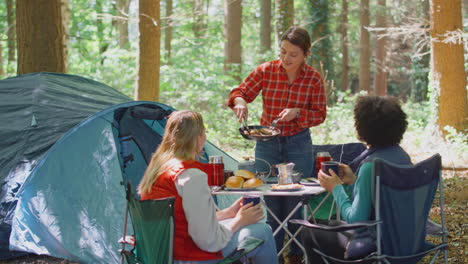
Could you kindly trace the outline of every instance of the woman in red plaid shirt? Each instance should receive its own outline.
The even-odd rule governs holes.
[[[230,92],[228,106],[235,112],[239,122],[248,118],[248,111],[247,104],[253,101],[261,93],[263,104],[263,110],[260,121],[261,125],[269,126],[275,118],[280,117],[277,127],[282,131],[280,137],[265,142],[257,141],[255,151],[255,157],[266,160],[271,164],[275,164],[292,162],[296,164],[294,169],[303,173],[305,177],[311,177],[313,168],[312,143],[309,128],[323,123],[326,117],[326,99],[323,81],[319,73],[313,68],[306,64],[306,58],[310,53],[311,41],[307,30],[294,26],[287,30],[281,39],[281,50],[280,59],[261,64],[236,88]],[[285,219],[299,201],[299,197],[281,197],[269,196],[264,199],[280,220]],[[294,259],[300,259],[302,252],[295,243],[291,243],[290,254],[290,263],[294,263]],[[276,237],[277,249],[281,250],[283,243],[283,229]],[[274,230],[279,226],[273,218],[269,216],[267,221]],[[257,171],[268,171],[268,168],[261,168],[262,164],[257,164]],[[294,225],[290,230],[294,233],[299,225]],[[291,218],[301,218],[299,209],[297,214]]]

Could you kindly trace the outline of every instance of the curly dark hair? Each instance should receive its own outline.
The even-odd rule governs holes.
[[[359,139],[374,147],[384,147],[399,144],[406,130],[408,123],[406,119],[407,117],[396,98],[384,96],[360,96],[357,99],[354,109],[354,113],[355,127],[357,131]]]

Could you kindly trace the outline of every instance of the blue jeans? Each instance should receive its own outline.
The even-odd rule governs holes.
[[[310,177],[313,169],[313,156],[312,141],[309,129],[306,129],[294,135],[285,137],[279,137],[269,141],[259,141],[256,143],[255,156],[261,159],[268,161],[271,165],[293,162],[295,165],[293,170],[303,172],[303,177]],[[267,205],[282,222],[302,198],[300,197],[265,196],[264,198]],[[275,237],[277,250],[281,250],[283,246],[285,232],[281,229]],[[301,250],[293,241],[290,245],[290,254],[295,255],[303,255]],[[279,225],[268,213],[267,223],[272,227],[273,233]],[[268,171],[267,165],[263,162],[256,162],[256,167],[257,171]],[[300,225],[291,225],[287,228],[294,234]],[[299,209],[291,218],[303,218]]]
[[[257,223],[250,225],[246,226],[234,233],[231,239],[228,243],[222,250],[223,255],[228,256],[232,252],[233,252],[243,239],[248,236],[263,239],[264,243],[260,246],[246,255],[246,257],[252,259],[255,263],[278,264],[278,259],[276,255],[277,250],[275,244],[272,233],[271,227],[264,223]],[[218,263],[220,259],[216,260],[198,261],[174,261],[173,264],[213,264]],[[221,223],[225,223],[233,220],[231,219],[221,221]]]

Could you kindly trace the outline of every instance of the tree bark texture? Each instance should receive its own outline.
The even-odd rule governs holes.
[[[461,11],[462,5],[460,0],[432,0],[431,5],[432,68],[432,75],[434,83],[439,84],[440,93],[438,99],[438,123],[443,132],[444,126],[450,126],[456,129],[460,132],[465,132],[467,128],[468,112],[467,91],[466,84],[467,86],[466,75],[464,65],[464,49],[462,39],[456,42],[444,43],[446,39],[446,34],[458,30],[463,30],[462,25],[462,16]]]
[[[276,28],[277,38],[278,42],[280,42],[282,36],[286,31],[289,27],[293,26],[294,22],[294,1],[292,0],[276,0],[277,9],[276,14]]]
[[[16,58],[15,54],[16,48],[16,32],[15,15],[15,11],[14,4],[13,0],[8,0],[6,1],[7,7],[7,27],[8,47],[8,64],[12,64],[15,60]]]
[[[138,86],[136,96],[137,100],[159,101],[159,88],[160,66],[160,1],[140,0],[139,3],[139,24],[140,38],[139,61],[139,71]]]
[[[225,56],[225,70],[231,75],[239,82],[241,81],[240,74],[241,70],[240,66],[242,61],[241,56],[241,39],[242,17],[242,0],[227,0],[224,2],[225,10],[225,22],[224,26],[225,30],[225,36],[226,40],[224,48]]]
[[[369,33],[365,27],[369,27],[369,0],[361,0],[360,21],[360,58],[359,81],[359,89],[362,91],[369,91],[370,85],[370,42]]]
[[[123,49],[128,49],[129,38],[128,37],[128,26],[129,4],[129,0],[118,0],[117,3],[117,14],[118,18],[117,20],[117,24],[119,35],[118,34],[119,40],[119,47]]]
[[[309,64],[317,69],[323,68],[324,70],[322,77],[328,80],[334,80],[334,70],[332,58],[333,58],[332,54],[330,37],[331,33],[329,27],[330,22],[329,19],[329,0],[324,0],[318,1],[314,0],[310,0],[308,4],[310,11],[309,10],[310,16],[309,30],[312,42],[311,53],[309,57]],[[331,90],[327,91],[327,95],[331,95]],[[331,85],[327,88],[333,88]],[[331,100],[331,96],[327,98]]]
[[[171,0],[166,0],[166,16],[165,21],[166,21],[164,29],[165,35],[164,42],[165,46],[166,58],[167,64],[170,64],[171,54],[172,31],[172,23],[173,5],[173,1]]]
[[[69,0],[61,0],[62,19],[63,31],[63,37],[64,57],[66,68],[67,68],[68,63],[67,59],[68,57],[69,33],[71,12],[69,4]]]
[[[193,0],[193,22],[192,29],[196,38],[202,37],[205,33],[206,28],[207,26],[204,21],[205,13],[203,9],[203,0]],[[227,0],[225,1],[229,1],[231,0]]]
[[[271,7],[272,3],[271,0],[261,0],[261,9],[260,14],[261,18],[260,31],[260,41],[261,39],[260,48],[260,52],[263,54],[270,50],[271,50],[271,34],[272,30],[271,21]]]
[[[61,0],[37,0],[33,1],[23,0],[17,0],[16,5],[17,44],[18,52],[18,56],[17,71],[18,75],[33,72],[53,72],[66,73],[63,31],[64,32],[62,23],[61,4]],[[36,11],[41,10],[41,12]]]
[[[345,92],[348,88],[348,75],[349,65],[348,61],[349,57],[348,48],[348,0],[342,0],[341,23],[341,42],[342,58],[341,63],[342,61],[341,83],[341,90]]]
[[[387,49],[386,45],[387,39],[384,37],[377,36],[376,45],[376,71],[374,81],[374,88],[375,94],[379,96],[383,96],[387,95],[387,74],[386,59]],[[377,28],[386,28],[386,0],[378,0],[378,5],[379,7],[377,17]]]

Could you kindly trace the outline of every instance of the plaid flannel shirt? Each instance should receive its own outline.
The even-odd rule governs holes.
[[[281,131],[282,136],[288,136],[293,135],[307,128],[323,123],[326,117],[326,99],[323,81],[319,73],[315,69],[304,63],[296,80],[290,85],[288,82],[288,77],[279,59],[261,64],[236,88],[231,91],[228,102],[230,108],[234,108],[234,98],[241,97],[248,103],[252,102],[258,95],[261,92],[263,103],[263,110],[260,122],[262,125],[269,126],[282,110],[289,108],[301,108],[299,117],[287,122],[278,122],[277,126]]]

